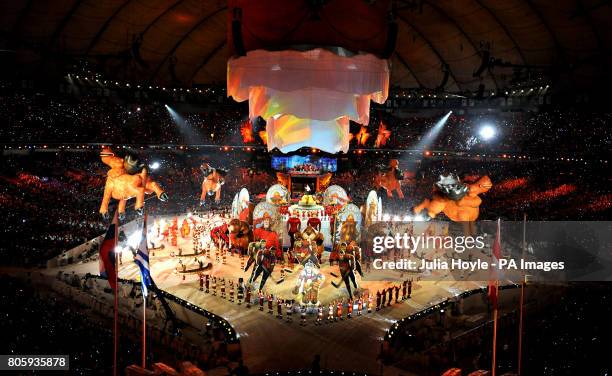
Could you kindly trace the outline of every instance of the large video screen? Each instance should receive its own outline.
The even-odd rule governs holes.
[[[278,171],[282,171],[300,174],[315,174],[329,172],[337,172],[337,158],[323,157],[310,155],[306,156],[294,155],[292,156],[272,156],[272,168]]]

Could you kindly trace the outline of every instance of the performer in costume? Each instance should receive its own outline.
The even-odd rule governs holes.
[[[255,272],[253,276],[249,282],[251,284],[258,279],[259,275],[262,275],[261,281],[259,285],[259,290],[262,290],[268,278],[271,274],[275,266],[276,259],[275,258],[276,250],[273,247],[269,248],[265,248],[262,250],[258,250],[255,261]]]
[[[190,228],[189,224],[186,218],[185,218],[182,223],[181,228],[181,237],[184,238],[188,237],[191,229]]]
[[[253,237],[255,241],[260,240],[264,240],[267,247],[274,247],[277,251],[276,257],[280,259],[282,256],[282,250],[280,246],[279,237],[277,233],[272,230],[272,218],[268,212],[265,212],[262,218],[262,226],[258,227],[253,230]]]
[[[304,264],[304,268],[300,273],[298,277],[297,293],[298,301],[301,305],[311,304],[316,305],[320,304],[318,297],[319,291],[325,278],[312,261],[313,260],[309,260]]]
[[[315,251],[316,256],[320,265],[321,260],[324,249],[324,235],[320,232],[316,231],[312,226],[308,225],[304,231],[300,233],[303,239],[310,243],[311,250]]]
[[[353,240],[357,239],[357,223],[354,218],[353,214],[348,214],[344,222],[342,223],[340,231],[340,241],[347,242],[347,243]]]
[[[295,240],[295,239],[294,235],[300,231],[301,229],[301,221],[298,217],[294,216],[293,216],[288,219],[287,226],[287,230],[290,240],[291,244],[291,248],[293,248]]]
[[[222,225],[214,228],[212,229],[210,234],[214,244],[215,244],[217,248],[221,248],[221,241],[222,241],[226,244],[230,243],[229,242],[229,232],[228,225],[229,224],[225,223]]]
[[[321,230],[321,225],[322,227],[321,220],[316,216],[312,216],[314,217],[310,217],[307,222],[307,226],[309,226],[311,227],[318,232],[322,231]]]
[[[246,264],[243,269],[244,272],[248,271],[251,265],[256,262],[258,253],[266,248],[266,239],[261,239],[258,241],[249,243],[248,249],[247,253],[249,258]],[[257,267],[253,267],[249,280],[249,284],[253,278],[256,268]]]
[[[355,260],[355,269],[362,278],[363,274],[361,266],[361,249],[353,239],[346,247],[346,253],[353,256]]]
[[[351,281],[355,289],[358,287],[355,278],[354,270],[355,270],[355,257],[346,253],[346,244],[341,246],[339,253],[340,253],[340,258],[338,261],[341,277],[347,289],[350,298],[352,299],[352,293],[350,283]]]

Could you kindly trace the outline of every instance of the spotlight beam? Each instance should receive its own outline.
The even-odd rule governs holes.
[[[195,130],[192,127],[181,115],[168,105],[164,105],[169,114],[176,125],[179,132],[182,137],[184,142],[192,143],[194,139],[195,140],[202,140],[201,135]]]
[[[425,151],[431,147],[436,140],[440,134],[444,126],[452,113],[452,110],[451,110],[434,124],[434,125],[423,137],[413,148],[422,154]],[[416,159],[412,158],[407,159],[407,163],[405,168],[410,171],[414,170],[415,164],[423,158],[418,156]]]
[[[452,111],[450,111],[439,120],[436,123],[425,135],[421,140],[415,147],[418,151],[424,151],[430,147],[438,137],[447,121],[451,115]]]

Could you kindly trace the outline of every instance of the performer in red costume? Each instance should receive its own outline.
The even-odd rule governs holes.
[[[293,248],[295,239],[294,238],[294,234],[300,231],[301,227],[301,220],[297,217],[291,216],[288,220],[287,225],[287,229],[291,244],[291,248]]]
[[[318,232],[322,231],[321,230],[321,220],[317,217],[310,217],[307,222],[307,226],[311,226],[313,228]]]
[[[262,226],[255,229],[253,232],[254,241],[261,240],[266,240],[266,247],[268,248],[272,247],[276,249],[276,257],[281,259],[282,255],[282,249],[280,246],[279,237],[277,233],[272,230],[271,223],[271,217],[269,213],[265,212],[262,218]]]
[[[220,241],[222,241],[226,244],[230,243],[229,242],[229,232],[228,225],[229,224],[225,223],[223,225],[216,227],[211,230],[211,237],[216,246],[219,247],[220,245]]]

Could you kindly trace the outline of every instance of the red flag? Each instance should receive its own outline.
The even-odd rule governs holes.
[[[488,297],[490,302],[494,309],[498,308],[497,307],[498,297],[498,277],[497,272],[494,272],[494,279],[489,280],[488,289]],[[492,247],[492,256],[493,258],[492,263],[498,265],[499,261],[501,257],[501,251],[500,228],[500,221],[498,218],[496,236],[494,243]]]
[[[99,256],[99,264],[100,276],[104,277],[108,280],[110,287],[114,290],[116,290],[116,281],[117,277],[116,272],[116,262],[115,247],[117,246],[118,230],[118,214],[116,210],[113,219],[107,231],[104,239],[100,246]]]

